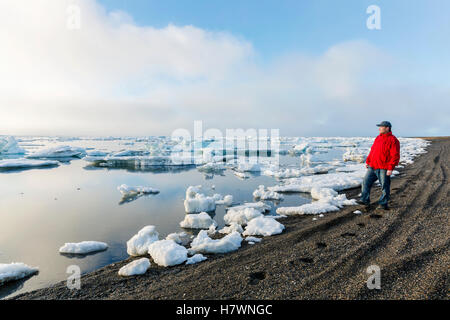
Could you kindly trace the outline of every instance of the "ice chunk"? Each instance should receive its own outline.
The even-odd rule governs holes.
[[[224,217],[224,220],[226,224],[230,225],[233,223],[235,223],[242,226],[242,225],[246,225],[249,221],[255,218],[262,216],[262,213],[258,210],[254,208],[248,207],[245,208],[237,209],[230,208],[227,212]]]
[[[234,222],[233,222],[228,226],[226,226],[219,230],[219,233],[226,234],[227,234],[231,233],[235,231],[241,233],[244,231],[241,225]]]
[[[272,235],[279,234],[283,231],[285,227],[275,219],[272,219],[262,216],[257,218],[250,220],[247,225],[243,234],[244,236],[251,235],[271,236]]]
[[[201,254],[196,254],[191,257],[187,259],[186,264],[193,264],[201,262],[207,259],[206,257]]]
[[[311,194],[312,198],[317,200],[320,199],[337,196],[338,194],[336,191],[330,188],[321,188],[313,187],[311,190]]]
[[[28,168],[45,167],[58,166],[59,162],[58,161],[48,160],[34,160],[26,159],[20,158],[22,159],[8,159],[0,160],[0,169],[6,169],[4,170],[13,169],[24,169]]]
[[[227,169],[223,163],[211,162],[209,162],[201,166],[197,167],[198,171],[208,173],[222,172],[223,171]]]
[[[352,148],[348,148],[346,152],[343,155],[343,160],[346,161],[355,161],[360,163],[364,163],[368,154],[369,154],[369,150],[367,149]]]
[[[363,213],[359,210],[354,211],[353,213],[357,214],[361,214]]]
[[[72,254],[87,254],[93,252],[106,250],[108,247],[107,243],[95,241],[81,241],[83,242],[75,243],[67,243],[59,249],[60,254],[61,253]]]
[[[17,142],[13,136],[8,136],[10,137],[2,138],[0,136],[0,154],[6,155],[17,154],[24,154],[25,152],[24,148],[19,147]]]
[[[265,189],[264,185],[259,185],[258,189],[256,189],[253,193],[254,198],[264,200],[283,200],[284,198],[282,195],[277,193],[273,191],[265,190]]]
[[[0,263],[0,285],[7,282],[24,278],[29,276],[38,272],[38,268],[29,266],[23,263],[14,263],[6,264]]]
[[[233,201],[233,196],[231,195],[227,195],[223,197],[219,194],[215,194],[213,197],[215,198],[216,204],[216,205],[220,205],[231,206]]]
[[[211,227],[212,226],[217,226],[217,224],[206,212],[202,212],[198,214],[186,214],[184,220],[180,222],[180,226],[183,228],[202,229],[207,229]]]
[[[242,162],[238,164],[237,171],[242,172],[260,172],[261,170],[261,165],[257,163],[252,163]]]
[[[187,260],[187,254],[188,252],[186,248],[178,244],[172,240],[160,240],[150,244],[148,248],[148,252],[153,259],[155,263],[161,266],[171,266],[175,265],[180,264]]]
[[[242,238],[238,232],[233,232],[227,235],[220,239],[211,239],[207,234],[206,230],[201,230],[198,235],[194,239],[191,244],[191,250],[195,252],[210,253],[224,253],[234,251],[238,249],[241,246]]]
[[[295,207],[280,207],[276,209],[277,214],[292,215],[316,214],[337,211],[340,209],[336,206],[326,202],[315,201],[315,202],[310,203]]]
[[[158,240],[159,235],[154,225],[148,225],[143,228],[127,242],[127,253],[131,256],[139,256],[147,254],[149,245]]]
[[[119,269],[121,270],[117,273],[121,276],[127,276],[140,275],[145,274],[148,269],[150,266],[150,262],[148,258],[140,258],[142,259],[135,260]]]
[[[186,198],[184,202],[185,209],[186,213],[191,213],[210,212],[215,211],[216,207],[216,201],[214,197],[210,197],[206,196],[200,192],[202,186],[189,186],[186,192]]]
[[[40,151],[38,151],[32,154],[27,156],[27,158],[69,158],[76,157],[80,158],[84,156],[86,153],[85,149],[77,147],[65,146],[57,146],[57,147],[45,149]]]
[[[252,236],[248,236],[244,239],[248,242],[254,242],[254,243],[258,242],[258,243],[262,241],[262,240],[263,239]]]
[[[253,208],[261,212],[269,211],[271,208],[270,206],[265,203],[261,201],[258,202],[246,203],[228,208],[228,210],[240,210],[246,208]]]
[[[129,197],[142,194],[155,194],[159,193],[159,190],[155,189],[155,188],[139,186],[129,186],[125,184],[122,184],[117,188],[122,195],[128,197]]]
[[[190,242],[191,238],[192,237],[185,232],[180,232],[178,233],[172,233],[166,236],[166,240],[172,240],[181,245],[186,245]]]

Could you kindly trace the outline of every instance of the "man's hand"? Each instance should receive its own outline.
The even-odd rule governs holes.
[[[386,172],[387,176],[391,176],[392,174],[392,170],[387,170],[387,174]]]
[[[366,166],[364,167],[369,168],[369,165],[367,164],[364,165]]]

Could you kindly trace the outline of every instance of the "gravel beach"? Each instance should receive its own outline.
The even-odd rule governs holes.
[[[282,234],[264,238],[261,243],[250,245],[244,241],[240,250],[227,254],[209,255],[205,262],[192,265],[182,265],[166,268],[156,266],[153,262],[145,275],[125,278],[118,275],[118,270],[127,263],[138,258],[131,258],[105,267],[81,277],[81,290],[69,290],[64,282],[45,288],[16,296],[11,299],[448,299],[450,284],[449,271],[450,261],[449,185],[447,180],[450,160],[450,137],[433,138],[427,153],[416,158],[414,163],[400,170],[400,175],[392,181],[391,208],[388,212],[376,208],[375,200],[379,197],[379,188],[375,186],[372,195],[373,208],[367,210],[362,206],[351,206],[313,221],[313,216],[297,216],[279,219],[287,228]],[[381,268],[381,290],[369,290],[365,284],[370,275],[366,271],[372,264]],[[348,198],[355,198],[360,192],[359,188],[346,191]],[[354,210],[360,210],[363,214],[355,214]]]

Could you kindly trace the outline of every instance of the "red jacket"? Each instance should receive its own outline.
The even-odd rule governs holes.
[[[400,156],[400,144],[397,138],[390,132],[384,134],[379,134],[376,138],[371,148],[369,155],[366,160],[367,164],[374,169],[378,169],[393,170],[399,162]]]

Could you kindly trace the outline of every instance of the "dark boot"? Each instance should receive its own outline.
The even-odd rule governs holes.
[[[387,211],[389,210],[389,206],[386,204],[380,205],[382,204],[378,205],[377,209],[381,209]]]

